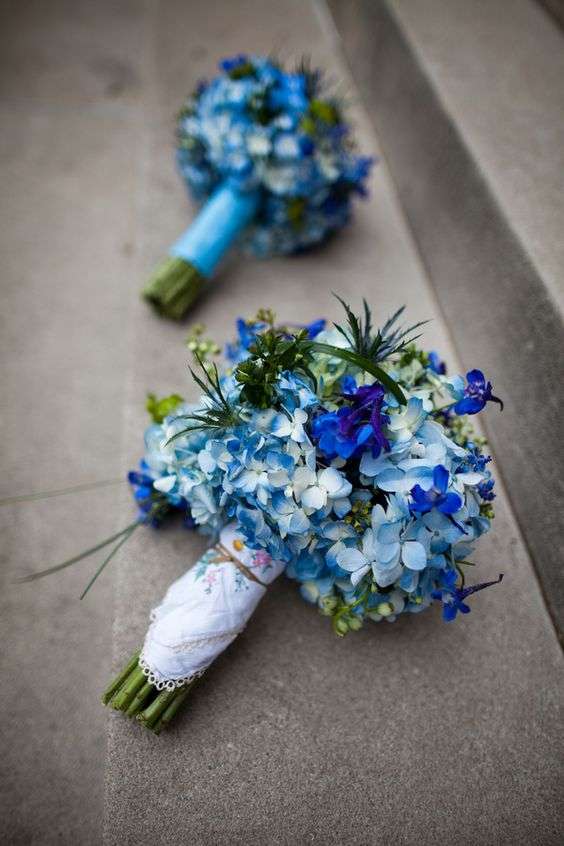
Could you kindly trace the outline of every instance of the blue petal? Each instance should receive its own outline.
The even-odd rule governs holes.
[[[457,608],[455,605],[445,604],[443,606],[443,619],[447,622],[454,621],[457,615]]]
[[[453,411],[458,415],[475,414],[480,412],[485,407],[485,401],[477,397],[465,397],[455,404]]]
[[[437,465],[434,469],[433,475],[433,479],[434,487],[441,493],[445,493],[447,489],[448,485],[449,477],[449,473],[447,469],[442,465]]]
[[[404,565],[411,570],[420,571],[424,569],[427,563],[427,557],[425,549],[423,545],[417,541],[406,541],[402,546],[402,558]]]
[[[438,507],[441,512],[445,514],[455,514],[462,506],[462,501],[458,494],[450,492],[444,498]]]
[[[474,384],[484,389],[486,381],[485,377],[482,371],[478,369],[473,369],[466,374],[466,376],[468,383]]]

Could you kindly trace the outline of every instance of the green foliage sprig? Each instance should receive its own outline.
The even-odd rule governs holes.
[[[355,353],[374,362],[382,362],[391,355],[400,353],[421,336],[412,334],[419,328],[429,321],[421,321],[406,328],[396,325],[406,306],[397,310],[374,335],[371,311],[365,299],[363,301],[364,319],[354,314],[349,306],[342,298],[335,294],[345,311],[347,318],[347,328],[335,323],[335,327],[347,341]]]
[[[186,415],[180,415],[178,419],[185,419],[190,421],[190,425],[170,438],[169,443],[193,431],[209,429],[221,431],[238,426],[243,422],[239,409],[232,405],[226,397],[222,389],[218,370],[215,363],[206,363],[195,353],[195,357],[203,372],[205,378],[201,378],[191,367],[190,371],[193,378],[202,391],[205,399],[206,407]]]
[[[235,372],[235,379],[242,387],[240,396],[242,402],[247,402],[257,408],[267,408],[277,403],[277,382],[283,371],[289,371],[304,376],[311,380],[315,391],[317,387],[316,379],[311,369],[313,359],[311,344],[307,339],[307,331],[301,330],[295,335],[287,334],[285,330],[271,328],[257,336],[249,351],[250,357],[239,364]]]

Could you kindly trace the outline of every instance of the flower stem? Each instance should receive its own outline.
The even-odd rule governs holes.
[[[147,681],[136,694],[125,712],[128,717],[134,717],[145,707],[149,698],[156,693],[154,685]]]
[[[134,697],[146,682],[146,678],[141,667],[137,666],[130,674],[126,681],[118,692],[113,698],[110,704],[115,710],[126,711]]]
[[[152,731],[158,735],[162,730],[168,726],[187,697],[192,687],[196,683],[194,681],[182,688],[179,688],[177,694],[171,703],[167,707],[162,714],[152,726]]]
[[[138,664],[140,652],[138,650],[132,657],[128,663],[118,675],[114,679],[102,695],[102,701],[104,705],[108,705],[110,701],[119,690],[125,681]]]
[[[166,690],[161,691],[149,706],[137,715],[137,720],[148,728],[152,728],[153,726],[178,694],[180,688],[176,688],[172,691]]]
[[[139,665],[139,652],[137,652],[107,688],[102,697],[103,704],[123,713],[130,718],[135,718],[147,728],[158,734],[169,724],[187,697],[191,689],[196,684],[196,679],[172,690],[158,690],[155,685],[148,681],[142,669]]]

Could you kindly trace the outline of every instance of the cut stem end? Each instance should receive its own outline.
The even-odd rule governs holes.
[[[204,276],[198,271],[194,265],[179,257],[168,257],[159,265],[143,291],[142,296],[163,316],[177,320],[182,318],[199,295],[206,281]]]
[[[105,691],[102,697],[102,703],[115,710],[123,712],[127,716],[136,720],[154,733],[159,734],[172,720],[187,697],[196,680],[190,682],[171,691],[165,690],[160,691],[148,681],[139,664],[139,653],[136,653]]]

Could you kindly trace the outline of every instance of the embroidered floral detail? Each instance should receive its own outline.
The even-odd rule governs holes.
[[[235,581],[235,591],[238,592],[244,590],[249,590],[249,582],[240,570],[236,568],[234,577]]]
[[[264,550],[259,550],[254,553],[252,561],[250,565],[250,569],[259,569],[263,573],[271,569],[272,569],[272,557]]]
[[[208,550],[202,557],[195,566],[195,579],[203,581],[206,585],[204,592],[210,594],[214,586],[218,580],[219,571],[218,566],[223,562],[219,560],[217,555],[214,550]]]

